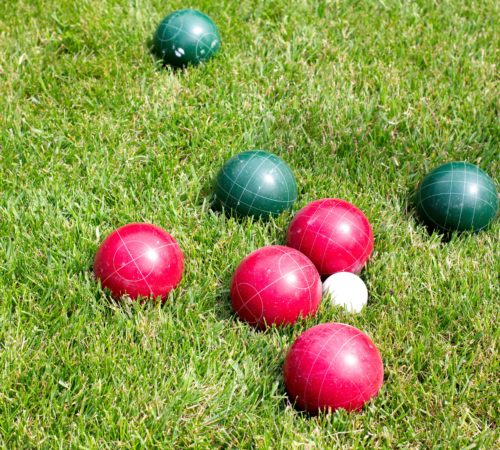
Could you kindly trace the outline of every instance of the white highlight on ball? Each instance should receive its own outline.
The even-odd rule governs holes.
[[[176,56],[179,57],[183,56],[185,53],[184,49],[183,48],[179,48],[174,50]]]
[[[199,26],[196,26],[191,29],[191,33],[197,36],[202,34],[203,32],[203,28]]]
[[[367,303],[368,299],[368,291],[364,282],[355,274],[348,272],[339,272],[332,275],[325,280],[323,284],[323,294],[329,294],[333,304],[345,307],[350,312],[359,313]]]

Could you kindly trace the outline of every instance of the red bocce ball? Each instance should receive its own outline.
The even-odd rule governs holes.
[[[300,317],[315,314],[321,301],[322,293],[321,281],[317,270],[308,258],[296,250],[283,246],[268,246],[259,249],[244,258],[238,267],[233,277],[230,292],[232,307],[240,318],[252,325],[263,328],[272,324],[279,325],[292,324]]]
[[[300,335],[291,347],[286,357],[284,365],[284,379],[287,392],[291,400],[300,409],[314,414],[320,411],[343,408],[349,411],[360,409],[369,400],[377,395],[383,381],[383,363],[379,352],[368,336],[356,328],[349,325],[338,323],[327,323],[312,327]]]
[[[340,271],[359,273],[371,255],[374,243],[373,233],[369,222],[365,216],[357,207],[346,201],[338,199],[321,199],[309,203],[296,214],[289,227],[287,235],[287,245],[296,249],[305,254],[315,265],[321,275],[330,275]]]
[[[171,235],[161,228],[150,224],[134,223],[123,226],[111,233],[103,242],[97,252],[94,263],[94,273],[101,282],[102,288],[108,288],[114,297],[119,298],[126,294],[132,299],[139,297],[161,297],[163,301],[171,290],[177,286],[181,279],[184,266],[184,258],[180,247]]]

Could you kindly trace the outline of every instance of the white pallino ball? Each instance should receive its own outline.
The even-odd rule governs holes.
[[[355,274],[348,272],[338,272],[328,277],[323,284],[323,293],[330,295],[331,300],[334,305],[339,305],[345,307],[348,311],[356,313],[360,312],[367,303],[368,297],[368,292],[365,283]]]

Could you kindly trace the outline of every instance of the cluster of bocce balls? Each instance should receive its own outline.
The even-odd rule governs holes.
[[[288,227],[286,246],[277,245],[260,248],[244,258],[237,268],[231,281],[230,296],[232,307],[240,319],[257,328],[289,325],[304,317],[315,315],[325,292],[333,303],[344,306],[351,312],[359,312],[367,302],[368,292],[363,282],[357,275],[365,266],[373,251],[374,237],[369,221],[355,205],[340,199],[327,198],[310,202],[296,214]],[[291,346],[284,363],[285,386],[291,400],[298,408],[312,413],[340,408],[357,410],[378,393],[383,381],[383,363],[379,352],[368,336],[352,326],[339,323],[327,323],[315,326],[302,333]],[[181,280],[184,267],[183,253],[174,238],[162,228],[150,224],[135,223],[123,226],[109,235],[100,246],[95,257],[94,271],[102,286],[118,299],[158,298],[165,299]],[[418,214],[430,227],[446,231],[477,231],[487,227],[495,218],[498,207],[498,194],[493,180],[477,166],[463,162],[453,162],[442,165],[426,176],[416,192],[415,203]],[[261,150],[242,152],[229,160],[218,173],[215,188],[215,202],[220,208],[237,216],[269,217],[278,215],[292,207],[297,198],[297,185],[293,173],[287,164],[277,156]],[[204,14],[191,10],[180,10],[166,17],[159,26],[154,39],[154,50],[166,64],[176,66],[195,65],[210,58],[220,47],[220,36],[214,23]],[[322,285],[321,277],[327,278]]]

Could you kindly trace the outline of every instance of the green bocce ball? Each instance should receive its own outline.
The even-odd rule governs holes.
[[[464,162],[451,162],[438,167],[429,173],[422,182],[416,194],[416,205],[418,214],[429,226],[446,231],[477,231],[487,227],[495,219],[498,208],[498,193],[494,182],[485,172],[475,165]]]
[[[220,48],[221,40],[217,27],[211,19],[206,15],[198,11],[189,9],[182,9],[174,12],[164,18],[158,27],[154,37],[153,48],[158,57],[162,58],[164,63],[176,67],[183,67],[189,65],[196,65],[211,58]]]
[[[290,168],[282,159],[275,155],[261,150],[253,150],[240,153],[228,160],[217,175],[215,193],[216,203],[228,210],[235,212],[238,216],[249,216],[258,217],[275,216],[292,207],[297,197],[297,186],[295,178]]]

